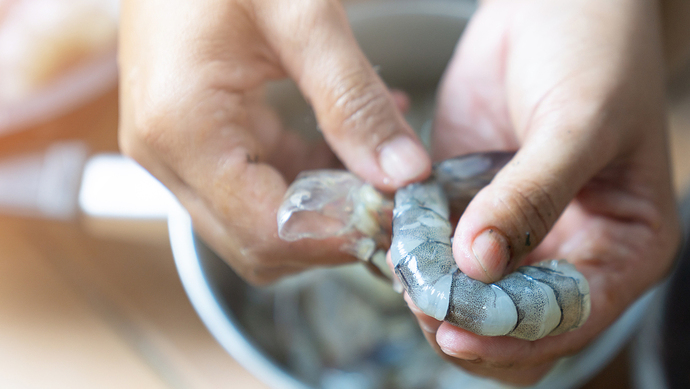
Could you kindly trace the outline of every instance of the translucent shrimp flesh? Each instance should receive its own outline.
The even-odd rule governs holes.
[[[395,195],[392,225],[391,259],[395,274],[415,304],[426,314],[477,334],[487,336],[510,336],[530,341],[580,328],[589,316],[590,308],[589,287],[586,278],[565,260],[550,260],[519,268],[496,283],[488,284],[470,278],[458,269],[451,251],[452,226],[449,221],[450,211],[462,212],[471,198],[512,158],[513,152],[488,152],[468,155],[447,160],[435,165],[431,178],[422,183],[414,183],[398,190]],[[342,236],[350,241],[342,248],[363,260],[380,259],[388,241],[387,215],[391,203],[373,188],[348,172],[316,171],[301,176],[291,185],[278,215],[279,234],[285,240]]]

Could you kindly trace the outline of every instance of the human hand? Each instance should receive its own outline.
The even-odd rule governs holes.
[[[342,242],[337,239],[315,243],[311,241],[285,242],[277,238],[276,213],[286,190],[286,182],[302,170],[327,167],[336,162],[330,148],[346,167],[381,190],[391,190],[429,175],[430,161],[421,145],[401,115],[392,96],[359,49],[340,3],[334,0],[207,0],[197,1],[125,0],[122,7],[120,35],[121,105],[120,142],[123,151],[130,155],[167,186],[190,212],[197,232],[237,271],[251,282],[262,283],[316,264],[334,264],[354,259],[338,250]],[[292,132],[284,130],[274,112],[263,104],[261,90],[264,82],[291,76],[313,108],[328,145],[309,145]]]
[[[469,24],[441,85],[433,142],[434,159],[442,159],[471,152],[501,149],[520,149],[514,158],[472,201],[460,219],[453,240],[453,253],[461,271],[484,282],[493,282],[522,265],[553,258],[566,258],[586,276],[590,284],[592,311],[587,324],[575,331],[531,342],[509,337],[482,337],[426,316],[412,306],[428,341],[445,357],[471,372],[518,384],[531,384],[540,379],[558,358],[580,351],[618,317],[626,307],[668,272],[680,237],[669,171],[664,106],[664,69],[657,6],[655,1],[506,1],[485,1]]]

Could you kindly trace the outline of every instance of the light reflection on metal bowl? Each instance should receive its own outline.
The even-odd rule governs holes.
[[[357,265],[328,269],[319,269],[286,279],[270,287],[256,288],[245,283],[194,234],[189,216],[180,206],[169,214],[170,239],[179,274],[192,303],[207,327],[225,349],[250,371],[272,387],[281,388],[503,388],[501,384],[471,376],[445,362],[431,350],[399,295]],[[471,3],[459,1],[429,1],[424,3],[406,2],[398,3],[364,4],[350,10],[352,26],[362,47],[387,83],[411,94],[412,106],[408,119],[414,128],[420,128],[432,115],[435,88],[461,32],[473,9]],[[578,355],[562,360],[537,388],[570,388],[580,386],[607,364],[632,334],[650,298],[651,292],[632,307],[596,341]],[[315,132],[316,126],[310,110],[291,83],[281,83],[270,88],[269,99],[289,126]]]

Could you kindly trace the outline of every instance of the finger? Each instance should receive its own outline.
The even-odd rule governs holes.
[[[551,336],[533,341],[528,341],[506,336],[492,337],[480,336],[444,322],[436,331],[434,339],[440,353],[454,359],[455,363],[476,374],[488,376],[515,383],[525,384],[537,379],[547,372],[554,362],[565,356],[576,354],[600,334],[601,329],[610,325],[615,318],[624,308],[624,304],[611,299],[621,287],[612,286],[612,282],[618,275],[611,276],[617,269],[608,269],[604,266],[600,266],[595,269],[585,269],[586,277],[591,280],[592,294],[592,314],[586,324],[576,331],[569,332],[556,336]]]
[[[631,35],[629,39],[638,38],[647,44],[634,47],[652,48],[649,53],[642,53],[647,49],[629,50],[607,30],[612,24],[621,31],[628,28],[629,18],[615,16],[591,29],[563,29],[556,16],[561,11],[547,7],[541,25],[520,26],[521,33],[511,34],[509,42],[509,59],[503,61],[502,79],[512,129],[520,139],[522,147],[515,157],[471,203],[461,218],[455,234],[454,253],[461,269],[470,276],[486,282],[495,282],[509,269],[515,266],[542,241],[566,206],[587,182],[613,162],[626,164],[631,151],[650,133],[649,128],[663,128],[660,106],[660,68],[654,48],[654,33]],[[635,79],[644,79],[645,94],[636,94]],[[564,42],[580,49],[562,51]],[[586,66],[595,60],[602,65],[595,68]],[[467,112],[468,106],[458,108],[460,112]],[[623,60],[631,66],[620,66]],[[491,116],[492,112],[485,113],[478,116]],[[597,42],[589,46],[581,42]],[[494,24],[484,23],[487,29]],[[588,7],[586,12],[595,12]]]
[[[507,35],[501,26],[511,25],[509,20],[515,12],[514,8],[516,4],[503,2],[498,6],[482,5],[470,21],[458,43],[456,50],[440,82],[432,136],[432,155],[435,160],[442,160],[473,152],[489,150],[516,150],[519,144],[511,123],[505,92],[505,59],[507,55],[508,45]]]
[[[197,166],[175,171],[165,164],[157,151],[152,150],[143,142],[129,140],[123,146],[124,151],[135,158],[172,191],[191,215],[196,232],[243,277],[254,284],[263,284],[289,274],[301,271],[316,264],[333,264],[349,262],[354,259],[339,250],[343,243],[339,238],[321,242],[305,241],[288,243],[279,239],[275,229],[276,217],[275,210],[281,204],[286,185],[281,175],[267,164],[247,162],[246,157],[222,167],[196,157],[188,162]],[[217,150],[208,146],[218,141],[212,138],[205,144],[196,144],[197,152],[209,154]],[[252,153],[250,145],[235,145],[244,152]],[[219,159],[228,158],[228,153],[215,153]],[[206,178],[189,178],[204,173]],[[241,164],[245,164],[243,172],[237,172]],[[233,186],[239,180],[243,183]]]
[[[235,62],[245,60],[240,54],[237,60],[197,62],[213,49],[206,46],[218,32],[243,23],[229,24],[226,19],[239,16],[227,7],[222,9],[232,14],[217,13],[207,14],[202,3],[177,2],[175,6],[161,5],[153,1],[124,3],[120,58],[122,76],[121,91],[120,143],[123,151],[132,156],[170,188],[191,213],[195,228],[214,249],[249,281],[261,283],[317,263],[339,263],[354,260],[337,249],[344,243],[337,239],[321,242],[283,242],[278,238],[276,228],[276,213],[286,189],[286,183],[281,173],[264,161],[275,155],[270,149],[280,147],[294,147],[291,165],[306,167],[311,163],[308,153],[298,153],[300,141],[285,142],[279,121],[273,115],[263,115],[255,109],[256,100],[243,90],[245,80],[225,80],[224,73],[207,67],[225,64],[231,71]],[[273,70],[259,66],[253,69],[257,79],[270,78]],[[192,29],[165,28],[171,25],[190,24],[196,17],[204,22]],[[187,53],[189,46],[199,51],[191,60]],[[153,32],[146,30],[153,24],[159,24]],[[167,31],[166,36],[156,36],[161,31]]]
[[[344,243],[337,238],[321,242],[307,241],[288,243],[277,238],[275,228],[275,210],[280,204],[286,185],[280,174],[264,163],[252,170],[252,165],[246,168],[247,173],[235,175],[234,170],[238,167],[219,167],[193,158],[189,164],[197,163],[196,167],[174,172],[158,153],[137,137],[123,142],[123,151],[135,158],[172,191],[191,215],[195,230],[213,250],[229,263],[237,273],[250,282],[256,284],[263,284],[289,274],[301,271],[315,264],[333,264],[349,262],[354,259],[338,250]],[[205,179],[191,179],[186,175],[186,181],[180,177],[197,169],[204,170],[209,177]],[[243,180],[247,183],[234,187],[232,181],[223,178],[228,173]],[[202,144],[195,148],[202,153],[211,153],[213,149]],[[220,176],[221,184],[212,179],[214,174]],[[217,154],[217,158],[224,158],[228,155]],[[208,143],[215,143],[212,138]],[[239,162],[254,165],[245,161]],[[245,150],[252,151],[248,146]]]
[[[454,236],[453,252],[460,269],[471,277],[486,282],[497,282],[508,269],[514,267],[527,254],[539,245],[569,203],[583,186],[588,181],[611,160],[610,150],[592,150],[595,146],[583,137],[567,139],[562,139],[569,131],[535,130],[532,137],[528,138],[523,146],[511,161],[499,172],[491,183],[477,194],[461,217]]]
[[[512,384],[522,386],[535,384],[547,373],[551,370],[555,360],[549,360],[535,365],[522,363],[521,359],[506,359],[500,358],[496,360],[483,357],[479,350],[464,349],[457,344],[467,340],[463,335],[463,330],[459,330],[446,323],[439,328],[434,340],[437,350],[449,360],[467,371],[477,375],[488,377]],[[486,338],[474,336],[489,349],[501,348],[501,342],[485,342]],[[452,327],[453,331],[448,331],[446,327]],[[529,348],[529,342],[521,341],[526,343]],[[458,349],[463,351],[453,351]]]
[[[430,173],[430,161],[422,145],[397,108],[393,97],[361,51],[349,27],[345,13],[338,1],[307,1],[294,2],[274,1],[261,2],[256,6],[259,23],[271,46],[278,54],[287,71],[296,81],[307,99],[313,106],[320,126],[329,144],[348,168],[379,188],[392,190],[406,183],[425,178]]]
[[[521,386],[535,383],[548,372],[554,363],[548,359],[535,365],[534,354],[524,350],[531,348],[531,342],[512,338],[504,337],[489,338],[476,335],[470,332],[453,326],[446,322],[439,321],[421,311],[414,303],[406,292],[404,298],[415,317],[426,339],[439,355],[475,374],[490,377]]]
[[[405,293],[404,297],[411,311],[415,316],[426,339],[440,356],[474,374],[489,377],[517,385],[525,385],[534,384],[548,372],[553,365],[553,361],[549,359],[552,355],[546,346],[542,355],[531,350],[531,342],[507,337],[483,337],[453,326],[448,323],[439,321],[423,313]],[[539,358],[535,364],[535,354]]]

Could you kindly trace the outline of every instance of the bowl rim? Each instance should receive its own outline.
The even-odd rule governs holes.
[[[197,249],[191,218],[185,209],[178,202],[170,211],[168,217],[169,235],[175,263],[184,288],[193,306],[208,329],[225,350],[250,372],[270,386],[278,388],[309,388],[305,384],[296,379],[256,348],[254,344],[246,339],[237,320],[218,299],[205,276]],[[616,356],[638,328],[642,318],[658,291],[658,287],[648,291],[627,309],[614,323],[578,354],[561,359],[554,367],[534,388],[541,389],[572,388],[580,386],[588,381]],[[378,2],[352,5],[348,10],[348,15],[358,21],[383,15],[395,15],[416,14],[449,16],[468,20],[476,7],[469,1],[436,0],[436,1],[415,2],[407,1],[396,2],[396,8],[391,11],[390,2]],[[494,381],[486,380],[487,386],[496,387]]]
[[[204,324],[220,345],[248,371],[270,386],[276,388],[305,389],[310,388],[284,370],[246,338],[237,319],[220,300],[213,287],[209,284],[200,260],[190,214],[178,203],[169,210],[168,221],[169,237],[176,267],[184,289],[194,308]],[[642,318],[659,291],[657,287],[648,291],[625,311],[619,318],[594,341],[579,353],[562,359],[556,365],[534,388],[539,389],[574,388],[584,384],[603,368],[618,353],[639,327]]]
[[[170,208],[168,218],[168,228],[172,251],[176,267],[186,293],[195,310],[208,330],[218,342],[237,362],[254,375],[271,387],[291,389],[305,389],[309,388],[278,366],[251,342],[245,336],[237,327],[237,318],[225,309],[209,284],[200,261],[190,215],[178,202]]]

